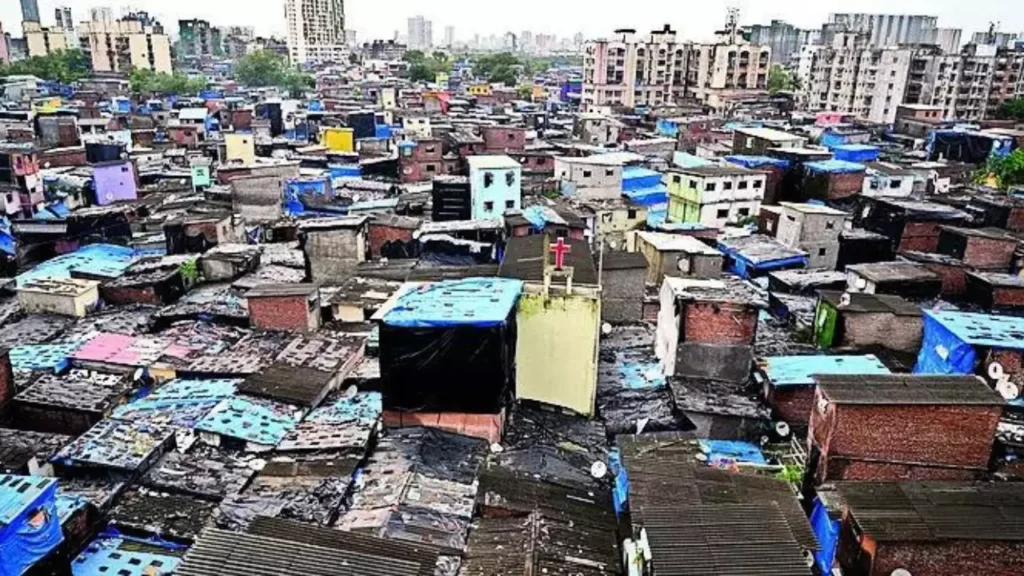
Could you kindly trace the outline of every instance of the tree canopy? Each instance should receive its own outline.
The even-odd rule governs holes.
[[[1018,149],[1006,156],[990,158],[978,175],[976,179],[979,183],[989,183],[993,181],[998,188],[1007,189],[1016,186],[1024,186],[1024,150]]]
[[[996,112],[997,118],[1005,119],[1024,120],[1024,98],[1016,98],[1018,99],[1009,100],[1003,103]]]
[[[88,58],[81,50],[60,50],[44,56],[35,56],[5,65],[0,65],[0,77],[5,77],[13,75],[32,75],[48,81],[55,81],[67,84],[80,80],[88,76],[90,72]]]
[[[287,91],[294,97],[301,96],[302,92],[315,85],[314,79],[309,75],[287,66],[284,58],[270,51],[260,50],[239,59],[235,69],[235,76],[244,85],[254,87],[262,87],[275,86]]]
[[[773,65],[770,70],[767,82],[767,87],[770,93],[776,93],[782,91],[787,91],[798,90],[800,87],[799,79],[780,65]]]
[[[414,50],[406,52],[403,59],[410,64],[409,76],[411,81],[416,82],[431,82],[435,81],[437,74],[449,71],[451,67],[445,54],[438,52],[429,57],[422,51]]]
[[[135,94],[153,94],[168,95],[172,94],[183,95],[196,95],[208,86],[208,81],[204,79],[192,79],[178,71],[172,74],[160,73],[147,69],[133,69],[129,78],[131,89]]]
[[[520,60],[510,53],[502,53],[480,57],[474,62],[474,70],[475,74],[483,78],[487,78],[490,83],[502,83],[508,86],[515,86],[518,82],[518,71],[520,68],[525,69],[526,67]]]

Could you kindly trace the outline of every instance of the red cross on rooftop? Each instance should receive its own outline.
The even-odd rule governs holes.
[[[563,237],[559,237],[556,243],[550,246],[549,245],[549,250],[555,254],[555,268],[560,271],[563,268],[564,264],[565,255],[571,251],[571,246],[567,245]]]

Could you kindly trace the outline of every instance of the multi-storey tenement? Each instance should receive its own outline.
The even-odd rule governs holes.
[[[285,11],[287,26],[287,41],[290,60],[294,64],[313,62],[342,62],[347,56],[347,47],[345,37],[344,0],[285,0]]]
[[[208,21],[196,19],[189,20],[179,20],[179,37],[176,56],[180,60],[192,61],[202,59],[206,59],[223,55],[223,49],[220,28],[212,27]]]
[[[753,45],[739,37],[736,31],[718,34],[715,43],[692,45],[689,55],[686,82],[688,95],[717,111],[724,111],[728,104],[729,97],[753,90],[766,90],[768,76],[771,64],[771,47]]]
[[[997,49],[992,76],[992,84],[989,91],[986,116],[993,116],[1005,102],[1018,98],[1024,97],[1024,47],[1013,49]]]
[[[170,50],[170,42],[161,25],[143,12],[128,15],[120,20],[96,20],[82,23],[79,38],[81,48],[88,56],[93,70],[99,72],[127,72],[134,68],[147,69],[170,74],[172,70]]]
[[[895,120],[897,106],[903,102],[913,52],[909,49],[896,48],[872,49],[865,34],[842,33],[834,35],[830,44],[817,49],[802,52],[802,57],[810,60],[798,68],[806,72],[806,77],[802,77],[801,103],[807,110],[840,112],[857,116],[873,122],[892,124]]]
[[[666,25],[662,30],[653,32],[645,37],[638,37],[635,30],[628,29],[616,30],[616,38],[593,41],[586,44],[584,50],[584,73],[582,101],[585,107],[604,106],[634,107],[640,105],[658,105],[677,101],[683,97],[686,69],[687,45],[677,41],[677,33]]]
[[[988,108],[989,92],[992,86],[993,75],[997,50],[995,46],[988,46],[971,44],[965,47],[961,55],[961,71],[956,93],[956,118],[960,120],[973,121],[979,121],[985,118]]]
[[[904,100],[905,104],[934,106],[941,108],[940,119],[951,119],[956,118],[957,95],[960,78],[962,59],[960,55],[944,54],[938,47],[923,47],[913,51]]]

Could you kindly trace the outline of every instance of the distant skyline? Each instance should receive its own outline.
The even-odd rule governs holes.
[[[569,37],[581,31],[587,39],[610,35],[615,28],[628,27],[646,31],[670,24],[679,31],[684,39],[700,40],[709,38],[715,29],[723,25],[727,6],[738,6],[742,9],[741,24],[769,23],[771,19],[782,19],[800,27],[819,27],[832,12],[855,12],[935,15],[941,27],[962,28],[966,41],[975,32],[986,30],[991,21],[1001,22],[999,29],[1005,32],[1024,32],[1024,10],[1020,10],[1020,0],[980,0],[973,2],[945,0],[863,0],[858,2],[831,0],[775,0],[771,2],[714,0],[699,2],[672,0],[516,0],[497,18],[494,3],[469,0],[428,3],[421,0],[346,0],[346,28],[356,30],[361,41],[392,38],[395,32],[406,34],[408,17],[422,15],[431,20],[438,31],[454,25],[460,43],[477,34],[484,36],[525,31]],[[117,15],[125,5],[154,14],[171,34],[177,34],[177,19],[201,18],[219,26],[238,25],[254,26],[259,35],[271,34],[284,36],[284,0],[258,0],[218,2],[195,0],[140,0],[105,3],[97,0],[38,0],[43,24],[54,24],[54,7],[66,5],[71,7],[76,24],[87,18],[89,8],[109,5]],[[4,0],[0,5],[0,21],[6,31],[21,35],[21,9],[19,0]]]

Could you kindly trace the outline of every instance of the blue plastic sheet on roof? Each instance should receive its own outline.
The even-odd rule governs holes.
[[[661,185],[663,176],[661,172],[640,167],[628,166],[623,168],[622,179],[623,177],[623,191],[639,190],[653,187]]]
[[[28,281],[47,278],[65,279],[70,278],[73,270],[87,271],[90,275],[117,279],[140,256],[157,253],[153,251],[137,250],[122,246],[107,244],[92,244],[83,247],[72,253],[63,255],[41,263],[32,269],[16,277],[17,286],[22,286]]]
[[[552,209],[542,206],[535,206],[537,205],[528,207],[523,210],[522,215],[531,225],[534,229],[539,230],[545,229],[548,223],[548,211]]]
[[[168,548],[168,554],[153,553],[154,546],[148,542],[147,553],[121,547],[126,539],[115,537],[102,537],[95,540],[76,558],[71,567],[73,576],[93,576],[110,575],[133,576],[161,576],[173,574],[181,561],[181,555],[171,554],[172,549]]]
[[[164,423],[169,423],[181,428],[191,429],[215,407],[222,401],[232,397],[242,379],[197,379],[195,380],[175,380],[157,389],[149,395],[125,405],[119,406],[113,413],[111,417],[124,420],[158,420]]]
[[[656,359],[650,359],[645,355],[627,351],[618,351],[615,356],[614,367],[624,389],[649,389],[664,388],[666,383],[665,378]]]
[[[16,346],[10,350],[9,355],[12,369],[16,371],[51,371],[59,374],[71,366],[71,355],[80,347],[82,343],[59,343],[57,344],[36,344]]]
[[[673,164],[678,167],[685,168],[694,168],[713,165],[712,161],[681,151],[676,151],[673,156]]]
[[[814,553],[815,562],[821,574],[831,574],[839,537],[840,523],[831,519],[826,508],[819,498],[815,498],[814,507],[810,519],[812,529],[820,546],[819,550]]]
[[[924,335],[922,345],[914,371],[915,374],[973,374],[978,357],[976,347],[1020,350],[1024,349],[1024,318],[949,311],[926,311],[924,315]]]
[[[612,489],[613,503],[617,515],[624,513],[628,505],[629,489],[629,484],[627,472],[622,463],[621,456],[618,448],[613,448],[609,451],[608,460],[608,468],[614,479],[614,484]]]
[[[333,404],[318,408],[309,415],[306,421],[327,424],[342,424],[355,421],[368,422],[374,422],[379,419],[382,413],[382,395],[378,392],[360,392],[351,397],[342,398]]]
[[[0,229],[0,250],[12,256],[16,256],[16,241],[14,236],[10,233],[9,229]]]
[[[46,556],[64,540],[55,504],[57,485],[56,479],[32,476],[0,475],[0,576],[20,576]],[[41,508],[45,511],[41,523],[33,522],[33,518]]]
[[[384,124],[386,125],[375,125],[375,138],[382,139],[390,139],[393,133],[391,126]]]
[[[880,149],[874,146],[858,144],[834,146],[833,150],[834,160],[858,163],[872,162],[878,160],[880,153]]]
[[[265,399],[240,397],[236,397],[222,401],[204,418],[196,424],[195,429],[262,445],[276,446],[299,421],[298,409],[294,406]]]
[[[70,494],[57,492],[55,504],[59,520],[62,525],[72,517],[77,512],[85,508],[89,505],[89,501],[85,496],[78,494]]]
[[[808,172],[813,174],[824,173],[851,173],[866,172],[866,167],[862,164],[839,160],[825,160],[823,161],[809,162],[804,164]]]
[[[756,446],[748,442],[738,441],[702,439],[698,441],[702,452],[708,456],[708,465],[719,466],[736,462],[740,462],[766,466],[767,462],[760,449]]]
[[[739,155],[731,155],[724,157],[726,161],[732,164],[753,169],[768,166],[785,169],[790,167],[791,162],[787,160],[765,156]]]
[[[69,216],[71,212],[66,206],[63,201],[59,201],[51,204],[47,207],[48,209],[58,216],[62,218]]]
[[[642,206],[653,206],[663,204],[668,201],[668,190],[666,186],[662,184],[647,188],[624,191],[623,195],[627,197],[632,204]]]
[[[328,171],[331,178],[358,178],[362,176],[361,167],[357,164],[350,165],[328,165]]]
[[[814,383],[813,376],[818,375],[885,375],[891,373],[879,359],[873,355],[861,356],[789,356],[769,357],[765,359],[764,370],[773,387],[781,387],[803,385],[810,385]]]
[[[393,308],[384,315],[383,322],[390,326],[413,328],[434,328],[460,326],[489,327],[505,323],[516,304],[523,288],[523,281],[500,278],[470,278],[461,280],[436,282],[412,288],[399,296]]]

